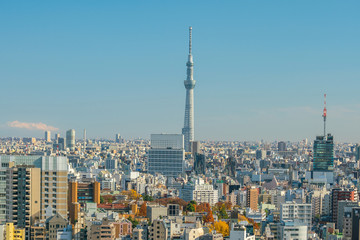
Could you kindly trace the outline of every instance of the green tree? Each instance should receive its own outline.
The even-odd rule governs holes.
[[[194,205],[197,205],[197,202],[195,200],[191,200],[190,203]]]
[[[100,203],[104,203],[105,201],[103,196],[100,196]]]
[[[266,216],[268,216],[270,214],[270,210],[269,209],[265,209]]]
[[[132,228],[134,228],[140,223],[135,219],[133,219],[130,215],[128,219],[132,224]]]
[[[154,201],[153,197],[148,195],[144,195],[143,198],[144,201]]]
[[[193,212],[195,211],[195,207],[192,203],[188,203],[186,207],[186,211]]]
[[[223,205],[220,209],[218,213],[219,220],[220,219],[228,219],[229,217],[226,210],[225,205]]]

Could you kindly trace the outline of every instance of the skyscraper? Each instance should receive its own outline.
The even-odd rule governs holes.
[[[115,136],[115,141],[116,143],[120,143],[121,141],[121,136],[118,132]]]
[[[55,136],[55,143],[58,143],[58,139],[60,138],[60,134],[58,133],[56,133]]]
[[[66,132],[66,147],[69,148],[70,151],[74,151],[75,149],[75,130],[73,129],[71,129]]]
[[[182,133],[184,136],[184,141],[185,151],[188,152],[190,151],[190,142],[195,140],[194,139],[194,104],[193,93],[196,81],[193,78],[193,68],[192,45],[192,27],[189,27],[189,51],[188,60],[186,64],[187,68],[187,78],[184,82],[184,83],[186,90],[185,116],[184,119],[184,128],[182,129]]]
[[[49,131],[45,131],[45,141],[47,142],[51,142],[51,132]]]

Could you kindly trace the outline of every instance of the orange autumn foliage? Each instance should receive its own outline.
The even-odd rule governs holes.
[[[147,204],[145,201],[141,206],[138,214],[139,216],[146,217],[147,213]]]
[[[214,220],[212,211],[210,210],[207,214],[207,215],[203,217],[203,221],[206,223],[214,223]]]
[[[200,204],[196,206],[196,212],[207,212],[211,211],[211,208],[209,203],[200,203]]]

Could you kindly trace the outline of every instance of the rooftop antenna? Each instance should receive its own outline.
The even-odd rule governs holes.
[[[323,115],[324,125],[324,137],[326,137],[326,119],[327,115],[326,102],[326,94],[324,94],[324,108],[323,113],[322,117]]]
[[[189,30],[189,55],[193,54],[192,53],[192,28],[190,25]]]

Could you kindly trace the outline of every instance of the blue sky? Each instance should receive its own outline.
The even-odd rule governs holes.
[[[360,142],[360,101],[358,93],[360,86],[360,28],[359,1],[172,1],[4,1],[0,3],[0,110],[0,136],[43,136],[43,128],[36,123],[42,123],[53,127],[63,135],[67,129],[73,128],[78,132],[77,137],[82,137],[82,129],[87,128],[87,136],[113,138],[117,131],[127,138],[143,137],[148,138],[150,134],[159,132],[180,133],[183,126],[185,95],[183,83],[185,79],[188,41],[188,26],[193,26],[194,77],[197,82],[195,90],[195,139],[200,140],[298,140],[306,138],[310,140],[322,132],[323,93],[328,93],[328,130],[335,135],[335,140],[350,142]]]

